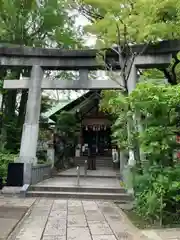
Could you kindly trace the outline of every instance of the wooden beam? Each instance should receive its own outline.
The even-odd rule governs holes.
[[[42,89],[51,89],[51,90],[55,89],[64,90],[64,89],[71,90],[76,90],[80,89],[84,90],[97,89],[121,89],[123,88],[119,84],[114,81],[110,80],[90,80],[82,82],[83,81],[75,80],[51,80],[47,78],[44,78],[42,82]],[[3,88],[6,89],[28,89],[29,87],[29,81],[31,81],[27,79],[24,79],[20,80],[5,80],[4,83]]]

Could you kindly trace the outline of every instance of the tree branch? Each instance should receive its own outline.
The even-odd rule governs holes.
[[[177,78],[176,73],[175,71],[177,66],[180,62],[180,61],[177,56],[177,54],[174,54],[173,57],[174,61],[175,60],[172,66],[170,67],[172,68],[167,69],[169,68],[164,69],[160,69],[164,74],[164,75],[168,80],[168,82],[172,85],[176,85],[177,83]]]

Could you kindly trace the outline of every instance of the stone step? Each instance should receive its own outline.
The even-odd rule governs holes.
[[[107,159],[102,160],[104,159],[100,160],[99,159],[95,161],[97,162],[95,163],[112,163],[112,160],[105,160]],[[76,159],[75,163],[76,162],[83,162],[88,159]]]
[[[113,170],[113,165],[107,165],[101,164],[103,165],[96,165],[96,169],[103,168],[112,168]],[[77,166],[84,167],[84,164],[78,163],[77,164],[76,166],[79,165]]]
[[[125,189],[120,187],[120,188],[99,187],[96,188],[92,187],[88,187],[68,186],[62,187],[48,186],[32,185],[31,187],[30,185],[29,191],[44,192],[66,192],[81,193],[85,193],[89,192],[94,193],[126,193],[126,191]]]
[[[114,176],[102,175],[103,176],[99,175],[100,176],[96,175],[87,174],[87,176],[85,177],[84,174],[80,174],[80,178],[106,178],[107,180],[107,178],[112,179],[118,179],[119,177],[119,175],[115,176],[114,174]],[[63,174],[59,173],[55,174],[57,173],[53,174],[52,178],[59,177],[59,178],[63,177],[64,179],[64,177],[69,178],[73,178],[77,176],[76,172],[75,174]]]
[[[97,163],[102,164],[100,163],[111,164],[112,162],[112,158],[106,158],[102,157],[104,158],[96,158],[96,163],[99,164]],[[76,164],[78,162],[84,163],[85,160],[87,160],[89,159],[85,157],[81,157],[79,158],[75,158],[75,159]]]
[[[96,161],[96,166],[100,165],[101,166],[112,166],[113,164],[113,162],[111,161]],[[78,165],[79,164],[84,165],[84,162],[86,161],[82,160],[78,160],[74,162],[76,163],[74,164]]]
[[[91,199],[102,200],[110,200],[117,201],[122,203],[127,202],[129,202],[133,200],[133,198],[131,195],[124,193],[98,193],[86,192],[88,193],[80,192],[61,192],[37,191],[28,191],[26,194],[27,197],[40,197],[59,198],[65,198],[84,199]]]
[[[96,165],[96,168],[104,168],[102,167],[107,168],[113,168],[113,165],[107,165],[101,164],[103,165]],[[76,166],[79,165],[80,167],[84,167],[84,164],[78,163],[77,162]]]
[[[112,159],[112,156],[96,156],[96,159]],[[88,159],[88,156],[81,156],[79,157],[75,157],[75,159]]]
[[[101,159],[96,159],[96,162],[112,162],[112,159],[103,158]],[[81,158],[76,158],[76,163],[78,161],[82,161],[82,162],[89,159],[83,158],[85,159]]]
[[[96,165],[103,165],[101,164],[106,165],[113,165],[113,162],[100,161],[96,161]],[[75,164],[80,163],[84,165],[84,161],[79,161],[81,160],[74,162],[77,163]]]
[[[107,159],[96,159],[96,163],[112,163],[112,160],[110,159],[111,160]],[[75,162],[83,162],[88,159],[76,159]]]
[[[108,164],[108,163],[103,164],[105,163],[98,163],[97,162],[96,167],[113,167],[113,164],[111,163]]]

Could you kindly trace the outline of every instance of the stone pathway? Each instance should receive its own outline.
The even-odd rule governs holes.
[[[148,239],[145,237],[141,236],[141,232],[128,222],[121,211],[116,205],[111,202],[96,201],[64,200],[55,200],[42,198],[36,200],[31,213],[24,221],[17,234],[14,240],[118,240],[125,240]]]
[[[4,240],[7,239],[7,238],[16,226],[18,223],[26,213],[33,203],[34,203],[35,199],[21,199],[14,197],[8,198],[1,195],[0,196],[0,240]]]
[[[84,201],[70,199],[66,200],[39,198],[29,198],[23,199],[15,197],[7,198],[0,196],[0,240],[85,240],[162,240],[180,240],[180,229],[148,230],[140,231],[130,222],[122,211],[113,202],[82,200]],[[10,234],[15,227],[15,231],[10,236]]]
[[[148,230],[144,230],[143,233],[144,235],[153,237],[154,240],[180,240],[180,229],[175,229],[175,228],[173,229],[164,229]]]

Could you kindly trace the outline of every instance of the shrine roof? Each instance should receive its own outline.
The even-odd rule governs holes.
[[[56,116],[62,112],[65,111],[74,111],[74,112],[79,109],[85,106],[88,101],[90,101],[90,97],[95,93],[100,91],[92,90],[91,90],[89,91],[76,99],[69,102],[70,103],[65,104],[62,106],[58,105],[56,106],[56,110],[52,111],[52,114],[48,116],[51,120],[56,121]],[[59,106],[59,108],[57,107]]]
[[[43,114],[43,117],[48,118],[49,118],[62,108],[66,105],[72,101],[74,100],[62,100],[64,101],[61,100],[58,104],[50,109],[50,110]]]

